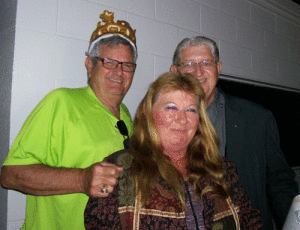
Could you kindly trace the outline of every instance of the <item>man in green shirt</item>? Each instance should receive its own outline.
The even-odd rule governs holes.
[[[119,174],[123,169],[112,164],[101,162],[107,155],[124,148],[125,141],[132,131],[132,121],[129,113],[122,101],[131,84],[136,65],[137,52],[135,38],[135,33],[127,22],[121,21],[113,22],[113,13],[105,11],[100,16],[106,24],[98,23],[98,27],[92,35],[89,49],[85,63],[87,69],[89,86],[76,89],[61,88],[50,92],[36,107],[28,117],[12,146],[2,167],[1,178],[1,185],[5,188],[16,190],[27,194],[26,215],[25,221],[22,229],[84,229],[84,221],[83,214],[89,196],[98,197],[106,197],[111,192],[118,181]],[[111,32],[110,27],[120,28]]]

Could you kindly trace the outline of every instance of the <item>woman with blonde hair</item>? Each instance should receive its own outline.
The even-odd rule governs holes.
[[[113,188],[108,185],[103,185],[108,196],[104,198],[90,198],[85,211],[85,223],[86,229],[238,229],[258,229],[262,227],[262,221],[259,211],[253,207],[240,185],[234,164],[222,158],[218,151],[219,140],[206,112],[204,102],[205,95],[198,80],[191,75],[180,75],[173,73],[165,73],[152,83],[146,95],[139,105],[134,122],[134,130],[129,149],[117,152],[108,157],[107,161],[123,167],[124,171],[121,173],[117,187]]]

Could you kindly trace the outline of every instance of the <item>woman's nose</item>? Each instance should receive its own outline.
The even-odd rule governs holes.
[[[186,124],[188,122],[187,117],[185,111],[179,111],[177,115],[177,122],[180,124]]]

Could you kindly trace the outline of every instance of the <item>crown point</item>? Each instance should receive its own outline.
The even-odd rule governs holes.
[[[106,10],[104,10],[104,11],[101,15],[100,13],[100,18],[101,18],[103,22],[113,22],[114,18],[114,12],[110,12]]]

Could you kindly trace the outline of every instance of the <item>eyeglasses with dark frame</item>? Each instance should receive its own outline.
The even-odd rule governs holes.
[[[125,149],[129,148],[130,142],[128,131],[128,130],[124,121],[123,120],[120,120],[117,122],[117,126],[116,126],[121,134],[125,137],[124,138],[123,144]]]
[[[127,72],[134,72],[136,68],[136,64],[131,62],[120,62],[116,60],[108,58],[94,57],[92,57],[102,62],[103,66],[108,69],[116,69],[120,63],[122,71]]]
[[[202,61],[198,63],[191,61],[186,61],[179,64],[177,65],[179,66],[183,69],[188,70],[193,70],[197,67],[195,66],[198,65],[203,68],[205,69],[209,69],[215,67],[217,63],[217,62],[213,60],[209,60],[206,59],[202,60]]]

